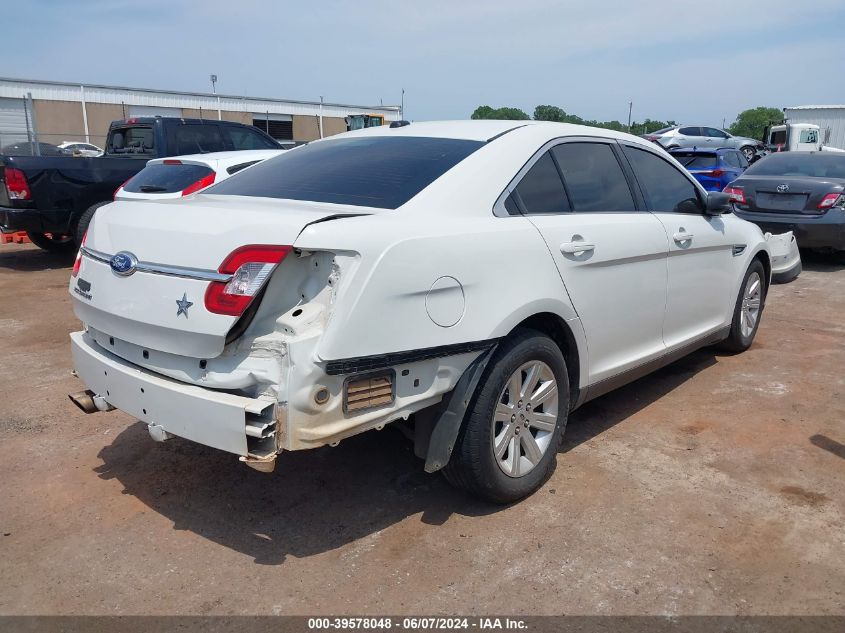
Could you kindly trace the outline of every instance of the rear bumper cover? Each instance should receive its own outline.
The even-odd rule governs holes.
[[[24,231],[33,232],[56,232],[65,233],[69,232],[71,213],[65,210],[44,210],[32,208],[22,208],[0,207],[0,226],[6,232]]]
[[[845,250],[845,209],[832,209],[821,215],[815,216],[795,214],[744,211],[739,209],[734,212],[739,217],[757,225],[765,232],[780,234],[790,231],[795,235],[799,248],[833,248],[839,250]]]
[[[102,396],[112,405],[148,424],[153,424],[174,435],[218,449],[244,456],[249,454],[246,428],[248,421],[262,418],[271,422],[276,404],[272,399],[249,398],[178,382],[141,369],[101,348],[86,332],[70,333],[73,361],[78,375],[88,388]]]

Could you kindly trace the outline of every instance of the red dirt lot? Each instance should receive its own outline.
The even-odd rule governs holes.
[[[235,457],[177,439],[161,444],[151,441],[145,427],[119,411],[84,416],[66,397],[83,386],[72,376],[67,334],[78,328],[66,289],[70,262],[43,253],[29,244],[0,246],[0,483],[0,614],[661,614],[845,614],[845,266],[820,257],[809,258],[796,282],[772,288],[757,341],[748,353],[730,357],[706,349],[582,408],[572,416],[553,478],[535,496],[509,507],[488,506],[450,488],[440,475],[426,475],[405,439],[393,429],[368,433],[331,448],[281,455],[275,473],[265,475],[242,466]]]

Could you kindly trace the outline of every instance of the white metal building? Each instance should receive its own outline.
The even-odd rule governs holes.
[[[818,125],[821,133],[821,139],[824,145],[841,149],[845,149],[845,105],[808,105],[804,106],[787,107],[783,109],[785,121],[791,123],[806,123]]]
[[[26,141],[37,135],[39,141],[57,144],[67,140],[82,140],[95,143],[104,140],[110,121],[145,116],[169,116],[231,120],[258,126],[283,142],[301,142],[346,131],[345,117],[354,114],[381,114],[387,122],[399,119],[399,106],[370,106],[311,101],[172,91],[77,83],[0,78],[0,147],[15,142]]]

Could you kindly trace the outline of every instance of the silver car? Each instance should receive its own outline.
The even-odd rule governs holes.
[[[679,125],[665,128],[646,134],[641,135],[641,137],[659,144],[666,149],[685,148],[691,148],[695,147],[701,149],[714,148],[734,148],[742,151],[749,163],[754,156],[756,151],[763,148],[762,142],[746,137],[734,136],[720,129],[711,127]]]

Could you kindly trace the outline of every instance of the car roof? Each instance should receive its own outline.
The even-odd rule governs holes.
[[[667,151],[671,154],[679,153],[690,154],[710,154],[719,153],[736,152],[740,150],[733,148],[675,148]]]
[[[454,120],[450,121],[437,121],[413,122],[394,129],[387,125],[348,132],[339,136],[350,138],[361,136],[396,136],[442,138],[481,141],[488,141],[517,130],[534,130],[540,132],[544,131],[554,136],[601,136],[606,138],[631,139],[643,140],[629,134],[608,129],[565,123],[528,120]],[[312,141],[322,142],[338,136]]]
[[[165,157],[152,159],[146,164],[161,164],[167,161],[179,160],[185,162],[210,165],[217,163],[230,164],[239,164],[245,162],[265,159],[277,156],[287,151],[281,147],[277,149],[249,150],[227,151]]]

